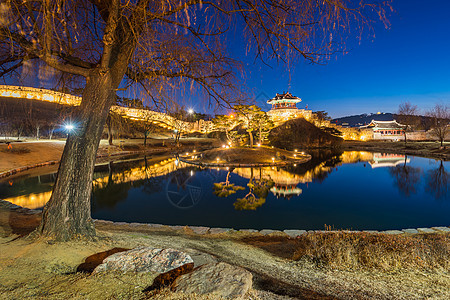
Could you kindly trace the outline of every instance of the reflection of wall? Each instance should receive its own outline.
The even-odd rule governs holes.
[[[354,163],[362,161],[362,162],[367,161],[367,162],[372,160],[373,158],[373,153],[364,151],[346,151],[341,155],[341,159],[342,163],[346,164],[350,163]]]
[[[142,180],[148,178],[166,175],[178,169],[187,167],[185,163],[179,162],[177,167],[174,157],[149,166],[148,165],[147,169],[143,166],[129,169],[122,172],[113,173],[112,178],[112,183],[123,183],[133,181]],[[53,191],[48,191],[46,192],[29,194],[16,197],[6,198],[5,200],[20,206],[32,209],[42,208],[49,200]],[[108,184],[109,176],[105,176],[103,177],[94,178],[93,185],[96,188],[102,189]]]
[[[27,195],[23,195],[16,197],[14,197],[3,199],[14,204],[31,209],[35,209],[43,207],[48,201],[49,200],[52,193],[52,191],[47,191],[49,192],[45,192],[34,194],[34,193]]]
[[[302,181],[300,175],[294,174],[282,169],[278,169],[273,167],[263,167],[259,168],[253,168],[253,178],[262,179],[269,179],[273,180],[276,185],[296,185]],[[252,177],[252,168],[235,168],[233,172],[237,174],[242,177],[249,179]]]

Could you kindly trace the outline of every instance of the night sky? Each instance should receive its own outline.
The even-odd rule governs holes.
[[[347,45],[348,54],[335,56],[324,65],[314,65],[301,61],[291,66],[289,75],[286,65],[272,62],[270,68],[255,60],[253,56],[245,58],[247,73],[245,83],[252,90],[257,104],[267,111],[271,107],[265,103],[266,96],[270,98],[284,91],[288,91],[304,100],[296,106],[303,108],[308,104],[308,109],[328,111],[333,118],[363,113],[396,112],[401,102],[408,101],[417,106],[423,114],[437,103],[450,103],[450,1],[444,0],[397,0],[392,3],[394,11],[389,18],[391,25],[387,30],[381,22],[374,27],[375,39],[366,37],[360,42],[356,39],[349,39]],[[195,99],[187,99],[188,105],[198,110],[203,110]]]
[[[373,41],[365,39],[350,50],[348,54],[335,57],[325,65],[311,65],[304,63],[297,64],[291,72],[291,92],[304,100],[298,106],[303,108],[306,103],[311,110],[326,110],[333,117],[372,112],[395,112],[401,102],[408,101],[418,106],[423,113],[437,103],[450,103],[450,1],[442,0],[398,0],[393,3],[395,11],[390,17],[391,27],[387,30],[381,25],[375,28],[375,37]],[[252,85],[270,95],[287,90],[289,83],[289,76],[272,76],[273,73],[282,74],[283,67],[279,66],[270,71],[267,67],[261,72],[252,72]]]
[[[347,54],[337,54],[322,65],[313,65],[301,59],[290,63],[289,69],[286,64],[268,60],[270,67],[255,59],[254,51],[245,56],[246,41],[242,41],[239,28],[235,28],[227,47],[235,57],[244,62],[245,75],[242,80],[243,88],[249,91],[255,103],[267,111],[271,107],[265,102],[277,93],[288,91],[304,100],[296,106],[304,109],[306,105],[313,111],[326,110],[333,118],[364,113],[389,112],[396,112],[400,103],[407,101],[418,106],[422,115],[437,103],[450,104],[450,0],[394,0],[392,4],[395,11],[390,14],[389,20],[391,24],[387,30],[381,22],[376,23],[373,29],[375,37],[371,38],[366,33],[361,41],[352,36],[348,39],[346,45]],[[198,112],[217,113],[208,107],[204,101],[199,101],[199,94],[192,94],[188,91],[179,92],[182,104]],[[125,91],[124,96],[136,97],[136,90]],[[6,84],[14,84],[7,79],[3,78]],[[48,85],[38,82],[35,87]],[[38,76],[29,76],[35,80]]]

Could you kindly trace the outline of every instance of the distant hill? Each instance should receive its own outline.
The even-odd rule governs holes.
[[[396,114],[388,113],[377,113],[375,114],[365,114],[349,116],[334,119],[330,122],[343,126],[356,127],[362,126],[368,124],[373,120],[380,121],[389,121],[394,119],[398,119]]]

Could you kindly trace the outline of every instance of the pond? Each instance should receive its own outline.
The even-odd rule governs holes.
[[[449,162],[402,155],[351,151],[338,153],[328,152],[312,152],[313,159],[305,164],[279,168],[274,167],[221,169],[203,169],[182,163],[174,159],[138,158],[106,164],[96,168],[92,199],[92,217],[96,219],[130,222],[153,223],[172,225],[188,225],[242,229],[323,229],[327,225],[334,229],[379,230],[442,226],[450,226]],[[56,175],[53,170],[36,169],[33,174],[3,180],[0,184],[0,198],[25,207],[40,208],[48,201]]]

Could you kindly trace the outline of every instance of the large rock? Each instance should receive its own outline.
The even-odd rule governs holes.
[[[188,274],[178,277],[172,285],[172,289],[176,292],[206,294],[212,294],[231,299],[242,299],[244,296],[252,286],[252,274],[248,271],[242,268],[230,265],[230,264],[221,262],[217,263],[212,263],[203,265],[192,272]]]
[[[100,272],[112,270],[124,272],[151,272],[164,273],[186,264],[193,264],[193,261],[190,256],[180,251],[172,249],[161,249],[145,247],[140,247],[131,250],[114,254],[104,259],[102,263],[94,269],[94,274]]]

